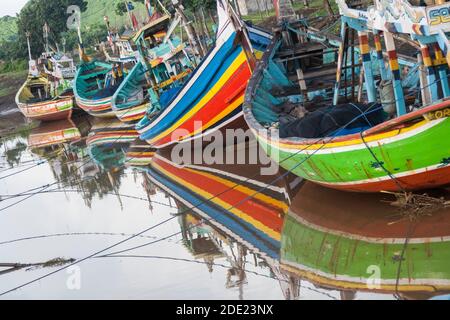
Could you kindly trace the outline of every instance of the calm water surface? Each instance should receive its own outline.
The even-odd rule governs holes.
[[[444,211],[430,217],[418,229],[415,239],[401,256],[407,224],[380,196],[361,196],[339,193],[308,184],[300,184],[291,176],[260,176],[258,165],[176,165],[168,153],[154,154],[136,141],[136,134],[115,121],[100,121],[89,118],[78,118],[72,122],[46,123],[17,135],[4,134],[1,144],[0,190],[0,279],[0,292],[4,292],[56,270],[59,266],[11,268],[5,264],[42,263],[56,258],[81,259],[121,241],[152,226],[155,228],[79,264],[79,269],[64,270],[0,297],[4,299],[324,299],[394,299],[397,271],[400,265],[399,296],[405,298],[427,298],[442,293],[449,287],[449,243],[448,212]],[[73,276],[80,274],[80,288],[72,288]]]

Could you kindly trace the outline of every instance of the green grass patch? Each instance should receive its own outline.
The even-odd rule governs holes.
[[[27,70],[23,70],[21,71],[17,71],[6,73],[0,74],[0,84],[1,82],[0,91],[0,98],[3,97],[7,96],[14,93],[18,90],[25,80],[27,76],[28,71]]]

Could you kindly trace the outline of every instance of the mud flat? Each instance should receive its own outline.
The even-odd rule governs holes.
[[[22,72],[19,72],[0,74],[0,136],[3,136],[9,133],[20,130],[20,128],[27,125],[27,122],[20,112],[15,103],[15,96],[17,91],[26,79],[26,71]]]

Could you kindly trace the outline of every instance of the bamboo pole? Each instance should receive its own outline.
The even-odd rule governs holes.
[[[393,77],[393,82],[395,99],[397,111],[397,116],[400,116],[406,114],[406,106],[404,98],[403,89],[401,83],[400,73],[397,55],[394,40],[390,32],[384,32],[384,37],[386,48],[388,54],[390,67]]]
[[[368,102],[376,102],[376,92],[373,73],[371,59],[370,49],[369,44],[369,40],[367,32],[358,31],[359,40],[360,48],[360,52],[362,57],[362,61],[364,69],[365,86],[367,92]]]
[[[198,36],[195,30],[187,17],[182,10],[178,4],[175,8],[176,11],[180,16],[183,22],[183,24],[189,40],[192,44],[194,48],[194,49],[200,57],[203,57],[206,53],[206,52],[198,39]]]

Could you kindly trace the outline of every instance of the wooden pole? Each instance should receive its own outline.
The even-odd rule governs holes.
[[[419,66],[419,74],[420,86],[422,102],[422,105],[427,105],[431,103],[431,99],[430,94],[428,88],[428,83],[427,81],[425,67],[424,67],[422,55],[419,52],[417,55],[417,59]]]
[[[440,79],[442,91],[444,96],[442,97],[445,98],[450,96],[450,90],[448,78],[447,74],[448,70],[448,68],[446,60],[444,57],[443,53],[437,43],[433,43],[433,47],[435,55],[435,59],[434,64],[436,67],[438,71]]]
[[[362,101],[363,92],[364,80],[364,68],[362,68],[360,69],[359,80],[358,89],[357,100],[360,104]],[[362,64],[361,62],[361,58],[360,61],[361,65]]]
[[[430,53],[429,48],[427,44],[421,44],[420,49],[426,71],[428,84],[428,89],[430,93],[432,102],[437,101],[438,99],[438,89],[437,80],[433,63]]]
[[[368,102],[376,102],[376,92],[373,73],[371,59],[368,35],[367,32],[358,31],[359,40],[361,57],[362,57],[362,61],[364,69],[365,85],[367,93]]]
[[[389,64],[393,77],[394,94],[396,100],[397,116],[400,116],[406,114],[406,106],[404,98],[403,89],[401,83],[400,73],[398,61],[397,54],[393,37],[391,32],[384,32],[384,37],[386,48],[388,54],[389,60]]]
[[[28,50],[29,58],[30,62],[32,60],[31,49],[30,42],[29,37],[30,39],[30,32],[27,31],[26,33],[27,41]]]
[[[382,49],[381,41],[379,32],[374,32],[374,40],[377,57],[377,59],[379,66],[380,73],[382,80],[387,80],[388,78],[387,72],[384,60]]]
[[[201,44],[201,42],[199,42],[197,34],[195,30],[192,26],[186,15],[184,13],[180,6],[175,6],[176,11],[180,16],[183,22],[183,24],[189,40],[192,44],[194,48],[198,55],[202,57],[205,55],[205,51]]]
[[[355,101],[356,78],[355,61],[355,33],[356,33],[355,29],[351,29],[351,37],[352,41],[351,50],[351,100],[354,101]]]
[[[346,45],[347,40],[346,38],[348,26],[345,22],[342,22],[341,27],[341,42],[339,47],[338,56],[337,66],[336,77],[336,81],[334,90],[333,105],[337,105],[338,103],[340,91],[340,86],[342,74],[343,64],[344,60],[344,56],[346,49],[347,43]]]

